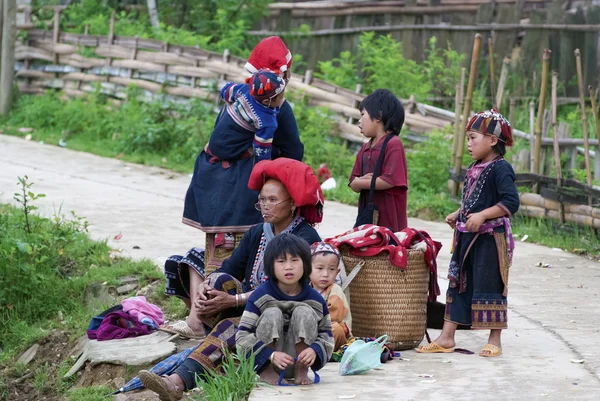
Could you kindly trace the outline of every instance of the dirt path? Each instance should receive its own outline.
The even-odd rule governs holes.
[[[394,361],[362,377],[336,377],[337,364],[330,364],[322,371],[322,384],[307,388],[257,389],[250,399],[265,401],[279,399],[336,399],[340,396],[353,396],[357,400],[456,400],[513,400],[597,400],[600,393],[600,344],[597,340],[600,330],[600,264],[557,250],[518,242],[510,279],[510,328],[504,335],[505,356],[492,360],[466,355],[419,355],[411,351],[402,352],[411,361]],[[28,175],[35,184],[33,191],[48,196],[39,201],[42,213],[51,214],[60,208],[68,214],[72,210],[89,220],[94,238],[108,238],[112,246],[135,258],[148,257],[160,266],[167,255],[183,252],[192,246],[204,246],[203,233],[180,224],[183,199],[190,177],[159,169],[140,166],[0,135],[0,202],[11,202],[18,176]],[[323,237],[337,234],[352,226],[355,216],[354,208],[328,201],[325,212],[325,220],[317,229]],[[448,246],[451,232],[444,224],[411,219],[409,225],[427,231],[436,239],[445,243],[439,258],[441,287],[446,287],[445,270],[449,260]],[[485,344],[485,332],[461,332],[458,336],[459,345],[476,351]],[[538,262],[550,263],[552,267],[545,270],[536,266]],[[421,378],[418,374],[433,374],[435,382]],[[572,359],[585,359],[583,364],[571,363]],[[116,242],[113,237],[120,233],[123,237]]]

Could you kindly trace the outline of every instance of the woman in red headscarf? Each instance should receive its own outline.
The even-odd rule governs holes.
[[[260,191],[256,207],[264,217],[264,222],[253,226],[245,234],[230,258],[224,261],[221,268],[212,273],[201,283],[195,297],[191,299],[191,310],[185,327],[203,328],[208,334],[201,344],[170,377],[160,377],[148,371],[140,371],[140,377],[145,386],[159,394],[162,400],[179,400],[182,396],[182,392],[195,387],[195,376],[207,371],[220,369],[223,353],[226,349],[235,352],[235,332],[249,295],[268,278],[264,274],[263,257],[266,246],[277,234],[291,233],[305,240],[310,244],[321,240],[312,225],[321,222],[324,200],[319,182],[310,166],[292,159],[280,158],[272,161],[262,161],[255,165],[247,184],[250,189]],[[180,278],[172,281],[174,290],[183,298],[191,283]]]
[[[167,279],[166,295],[173,295],[183,298],[187,306],[191,307],[190,299],[195,299],[196,289],[205,277],[205,269],[210,272],[221,267],[221,263],[231,255],[243,234],[253,226],[263,221],[263,214],[254,207],[258,196],[258,190],[247,186],[252,169],[259,159],[252,152],[256,132],[241,126],[234,118],[238,118],[229,104],[220,111],[207,147],[197,156],[193,176],[185,197],[183,223],[206,232],[206,249],[193,248],[185,256],[173,255],[165,263],[165,275]],[[287,84],[291,76],[292,55],[280,37],[269,37],[260,41],[251,54],[244,68],[253,75],[262,69],[268,69],[280,75]],[[273,135],[271,147],[271,159],[283,157],[302,161],[304,151],[293,112],[289,103],[285,100],[279,108],[277,116],[277,127]],[[184,321],[170,326],[171,329],[182,334],[192,334],[200,328],[189,328]],[[183,295],[177,285],[182,280],[186,282],[187,291]]]
[[[256,105],[249,105],[240,113],[240,108],[247,103],[242,102],[241,106],[236,103],[227,103],[217,118],[213,132],[206,147],[197,158],[192,179],[185,198],[183,223],[207,232],[207,254],[214,258],[216,247],[229,245],[229,249],[233,250],[233,241],[226,241],[226,238],[234,239],[236,235],[225,236],[226,233],[244,233],[252,226],[262,221],[262,215],[253,207],[259,192],[249,189],[246,184],[255,163],[265,158],[255,152],[253,146],[255,135],[261,128],[261,114]],[[292,55],[279,37],[269,37],[261,41],[254,49],[244,68],[254,75],[262,69],[271,71],[281,76],[286,85],[291,75]],[[270,158],[285,157],[302,161],[304,149],[299,137],[298,129],[292,108],[285,100],[277,110],[277,127],[269,144]],[[206,260],[206,264],[218,269],[223,258],[218,257],[213,260]]]

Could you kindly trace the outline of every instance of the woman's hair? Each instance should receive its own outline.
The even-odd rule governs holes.
[[[284,257],[288,255],[295,257],[299,257],[302,261],[303,267],[303,274],[300,282],[308,281],[312,270],[312,262],[310,246],[305,240],[291,233],[283,233],[274,237],[267,246],[264,257],[264,272],[267,277],[277,283],[278,281],[275,275],[274,270],[275,261],[280,257]]]
[[[405,118],[405,114],[403,106],[399,100],[391,91],[384,89],[377,89],[369,95],[364,98],[359,105],[359,110],[361,111],[366,110],[370,118],[381,120],[384,128],[385,132],[391,132],[396,135],[400,134]]]

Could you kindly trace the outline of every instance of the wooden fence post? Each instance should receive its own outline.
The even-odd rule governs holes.
[[[15,58],[16,20],[16,0],[3,0],[2,14],[3,18],[0,57],[2,67],[0,71],[0,115],[4,116],[9,113],[12,105],[12,94],[14,70]]]
[[[135,60],[137,56],[138,48],[139,37],[137,34],[135,37],[134,46],[130,55],[130,58],[131,60]],[[133,76],[134,69],[133,68],[129,68],[128,74],[128,78],[131,79]]]
[[[491,36],[488,39],[488,56],[489,60],[490,78],[490,85],[491,93],[492,107],[499,110],[499,105],[496,104],[496,85],[495,72],[494,57],[494,53],[493,40]]]
[[[576,49],[574,52],[576,60],[576,64],[580,101],[581,115],[582,127],[584,143],[584,156],[586,172],[587,185],[590,186],[592,185],[591,171],[589,149],[589,140],[587,122],[587,115],[585,107],[585,96],[583,84],[583,79],[580,50]],[[589,200],[590,206],[591,204],[592,198],[590,196]]]
[[[458,138],[460,134],[465,134],[461,132],[461,113],[464,100],[464,86],[466,69],[464,67],[461,69],[461,73],[460,84],[456,85],[455,104],[455,108],[454,135],[452,145],[451,162],[451,166],[454,166],[456,162],[456,156],[459,139]],[[457,184],[455,181],[451,181],[452,183]],[[451,191],[454,191],[453,187],[451,187]]]
[[[600,128],[598,125],[598,111],[596,101],[596,95],[593,90],[592,86],[588,86],[588,89],[591,101],[592,109],[592,113],[595,131],[595,135],[596,139],[600,139]],[[596,150],[594,158],[594,180],[600,181],[600,146],[596,146]]]
[[[544,49],[543,56],[541,80],[541,85],[535,129],[535,140],[534,163],[533,170],[534,174],[540,174],[541,167],[540,164],[540,159],[542,136],[542,126],[546,97],[546,92],[548,77],[548,71],[550,56],[550,49]],[[537,192],[537,184],[535,192]]]
[[[107,44],[110,46],[113,44],[114,40],[114,29],[115,21],[116,11],[113,11],[111,15],[110,23],[109,28],[109,32],[107,40]],[[106,64],[107,66],[111,66],[112,62],[112,58],[107,56],[106,60]],[[107,81],[108,79],[108,74],[107,76]]]
[[[508,68],[510,61],[506,56],[503,61],[500,78],[495,100],[496,106],[499,112],[502,108],[502,103],[504,92],[504,88],[507,80],[508,74]],[[514,123],[509,118],[510,123]]]
[[[56,47],[57,42],[58,44],[59,42],[60,27],[59,23],[60,13],[60,9],[56,8],[54,8],[53,25],[53,43]],[[53,52],[54,64],[58,64],[58,54],[55,52]]]
[[[305,84],[310,85],[312,81],[313,77],[313,72],[311,69],[307,69],[304,76],[303,81]]]
[[[477,65],[479,57],[481,42],[481,35],[476,33],[474,40],[470,69],[469,74],[469,78],[463,112],[463,116],[461,124],[461,130],[463,132],[470,114],[471,105],[477,70]],[[465,135],[459,135],[458,140],[457,151],[454,169],[454,171],[456,178],[460,177],[462,170],[462,160],[464,151]],[[456,184],[452,189],[452,196],[456,198],[460,184],[458,179]]]

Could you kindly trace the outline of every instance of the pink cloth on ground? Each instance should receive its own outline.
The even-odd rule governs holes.
[[[121,302],[124,311],[136,319],[138,322],[143,323],[141,319],[147,318],[151,319],[157,327],[164,323],[163,314],[159,307],[153,304],[147,302],[146,298],[143,295],[126,299]]]

